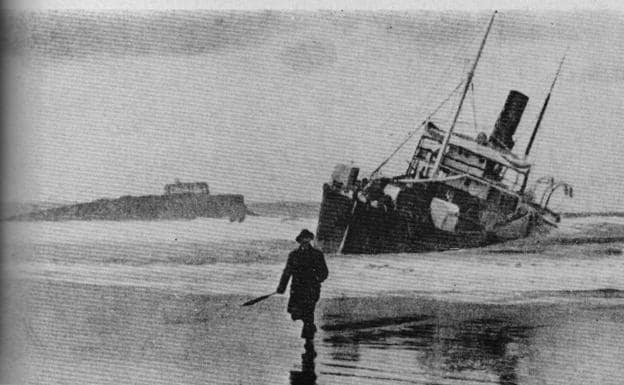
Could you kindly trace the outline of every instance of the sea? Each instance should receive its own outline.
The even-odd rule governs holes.
[[[331,273],[324,285],[316,314],[318,330],[313,351],[300,338],[301,321],[291,321],[286,311],[288,295],[275,295],[252,306],[240,306],[247,300],[274,292],[289,251],[297,246],[293,239],[303,227],[315,231],[315,217],[258,215],[236,224],[220,219],[149,221],[124,221],[2,222],[3,259],[1,383],[52,384],[597,384],[622,384],[624,369],[624,217],[590,216],[563,219],[558,229],[531,238],[477,249],[464,249],[417,254],[325,255]]]

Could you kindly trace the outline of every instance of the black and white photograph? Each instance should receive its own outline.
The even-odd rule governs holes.
[[[466,1],[291,2],[111,1],[52,0],[2,5],[2,127],[0,384],[380,384],[618,385],[624,383],[624,8],[616,1]]]

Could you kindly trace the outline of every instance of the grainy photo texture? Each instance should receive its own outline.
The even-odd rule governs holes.
[[[1,384],[622,384],[624,355],[624,130],[624,14],[616,10],[477,10],[257,11],[179,10],[4,10],[2,229],[2,299]]]

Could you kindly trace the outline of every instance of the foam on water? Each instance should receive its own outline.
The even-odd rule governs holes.
[[[5,229],[16,256],[11,268],[15,277],[105,285],[132,286],[191,293],[250,295],[273,291],[288,252],[295,244],[291,239],[303,228],[315,229],[315,218],[289,220],[265,217],[251,217],[243,223],[232,223],[223,220],[203,219],[189,221],[119,222],[103,221],[81,222],[11,222]],[[460,250],[441,253],[327,256],[331,277],[325,285],[324,295],[329,297],[362,296],[413,293],[459,300],[498,301],[516,301],[560,291],[588,291],[606,289],[624,290],[624,259],[622,255],[624,227],[624,218],[574,218],[548,237],[531,238],[489,248]],[[595,234],[613,237],[613,242],[592,244]],[[562,239],[589,240],[581,245],[561,243]],[[22,256],[31,250],[18,245],[36,244],[32,255]]]
[[[120,243],[145,242],[214,242],[250,240],[283,239],[292,239],[303,228],[309,228],[313,231],[316,227],[316,219],[305,218],[288,220],[277,218],[251,216],[241,223],[221,219],[201,218],[190,220],[145,221],[71,221],[49,222],[7,222],[2,226],[5,238],[12,242],[43,243],[94,243],[99,242]]]

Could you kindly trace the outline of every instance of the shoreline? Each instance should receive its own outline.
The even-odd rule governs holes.
[[[384,295],[403,292],[439,294],[459,296],[464,295],[480,295],[494,299],[512,297],[518,293],[601,290],[609,289],[624,290],[624,259],[621,254],[624,243],[614,243],[610,245],[592,244],[562,246],[552,245],[542,249],[537,253],[498,251],[494,249],[485,253],[481,250],[462,250],[439,253],[337,256],[326,256],[331,275],[323,287],[324,295],[330,297]],[[32,260],[5,264],[6,275],[15,279],[45,279],[78,283],[153,288],[159,288],[173,292],[201,294],[230,294],[255,296],[274,291],[286,258],[286,253],[276,253],[274,258],[256,258],[252,261],[214,261],[197,264],[183,256],[145,261],[141,263],[125,262],[104,253],[105,258],[82,261],[72,257],[61,262],[57,260],[63,251],[55,248],[51,256],[37,257]],[[151,255],[149,250],[143,252]]]

